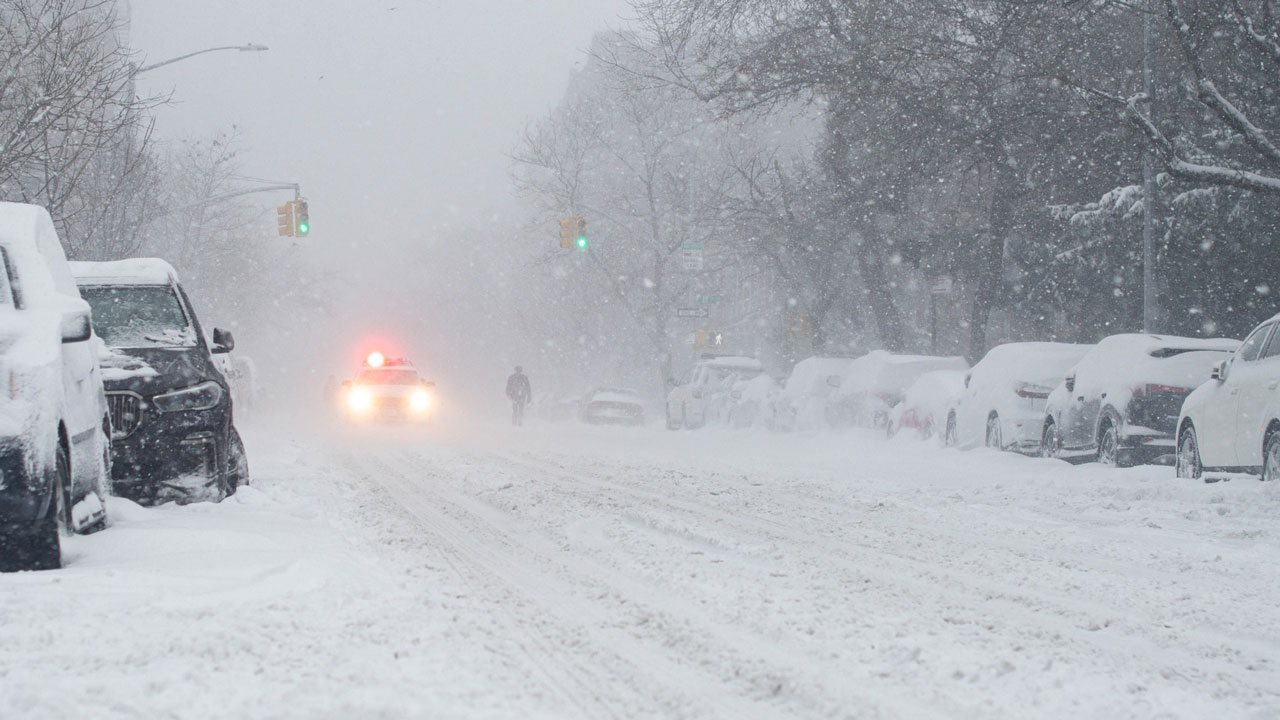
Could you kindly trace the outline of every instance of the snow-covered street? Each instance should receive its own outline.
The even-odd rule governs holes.
[[[1280,717],[1279,488],[1242,478],[1210,485],[1174,480],[1168,467],[1115,470],[980,451],[965,453],[859,434],[788,436],[711,430],[692,434],[545,425],[528,428],[444,428],[397,438],[294,435],[262,424],[247,434],[256,483],[223,503],[146,509],[115,499],[112,529],[67,541],[65,571],[0,575],[0,717],[565,718]]]

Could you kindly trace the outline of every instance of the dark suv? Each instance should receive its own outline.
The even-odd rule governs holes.
[[[113,431],[113,492],[145,504],[169,501],[219,500],[249,481],[243,445],[233,423],[233,411],[228,382],[216,365],[211,354],[231,352],[235,343],[230,333],[216,328],[209,343],[172,266],[160,259],[135,259],[115,262],[80,262],[71,264],[82,294],[93,308],[93,327],[107,346],[101,360]]]

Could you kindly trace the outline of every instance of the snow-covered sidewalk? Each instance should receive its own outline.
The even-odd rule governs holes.
[[[265,432],[248,437],[256,484],[223,504],[146,509],[113,500],[111,530],[67,542],[68,567],[62,572],[0,576],[0,717],[357,718],[844,717],[1280,717],[1280,537],[1280,488],[1241,478],[1211,486],[1174,480],[1168,468],[1114,470],[979,451],[964,453],[858,434],[783,436],[714,430],[689,433],[562,426],[438,430],[388,441],[372,435],[287,439]]]

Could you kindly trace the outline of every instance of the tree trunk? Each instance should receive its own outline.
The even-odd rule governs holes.
[[[996,178],[994,194],[989,211],[989,231],[981,238],[979,246],[970,266],[970,276],[976,279],[977,285],[971,310],[970,325],[969,359],[971,363],[979,360],[988,350],[987,328],[991,312],[995,305],[1002,280],[1003,256],[1008,236],[1012,230],[1015,198],[1017,187],[1017,172],[1004,158],[994,164]]]
[[[883,246],[882,237],[872,229],[865,227],[860,227],[862,242],[855,253],[862,281],[865,288],[874,322],[883,347],[890,352],[901,352],[904,346],[904,328],[900,312],[893,298],[889,279],[886,275],[886,268],[880,251]]]

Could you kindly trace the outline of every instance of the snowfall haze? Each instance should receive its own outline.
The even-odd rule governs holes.
[[[1277,0],[0,0],[0,719],[908,720],[913,719],[1280,720],[1280,31]]]

